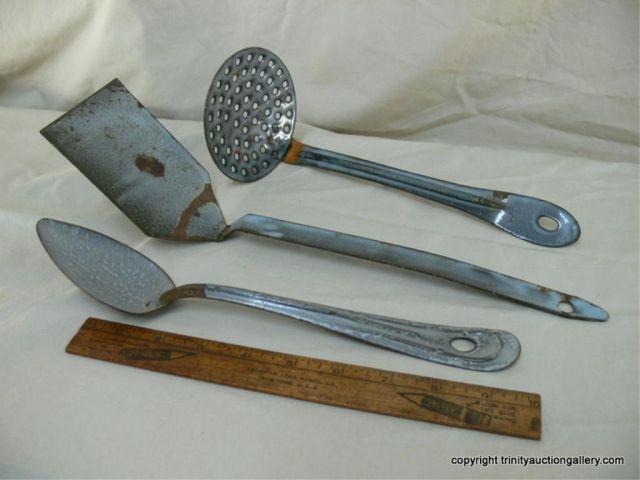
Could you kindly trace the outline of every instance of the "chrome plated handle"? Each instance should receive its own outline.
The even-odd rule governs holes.
[[[574,243],[580,237],[580,228],[578,222],[568,211],[550,202],[532,197],[506,192],[489,190],[461,185],[413,173],[354,157],[305,145],[298,149],[296,158],[288,162],[302,165],[312,166],[357,177],[402,190],[452,207],[470,214],[517,237],[538,245],[550,247],[561,247]]]
[[[595,321],[607,321],[608,313],[600,307],[583,299],[509,276],[465,262],[423,251],[366,238],[262,216],[250,214],[242,217],[231,225],[227,232],[240,231],[373,261],[436,276],[485,291],[534,308],[571,319]]]
[[[479,328],[463,328],[414,322],[299,301],[291,299],[233,287],[205,284],[194,284],[180,287],[168,293],[172,298],[201,297],[243,305],[300,320],[355,338],[362,341],[425,360],[472,370],[485,371],[495,371],[504,369],[517,360],[520,352],[520,345],[516,337],[509,332]],[[456,349],[453,342],[460,339],[473,343],[473,349],[466,351]]]

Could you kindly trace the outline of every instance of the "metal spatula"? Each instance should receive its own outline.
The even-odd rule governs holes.
[[[542,246],[561,247],[576,242],[580,235],[580,226],[571,214],[557,205],[540,199],[512,193],[465,186],[412,173],[342,154],[306,145],[293,139],[293,134],[296,116],[296,100],[293,82],[285,65],[273,52],[260,48],[248,48],[234,54],[226,60],[215,75],[207,95],[204,113],[204,122],[206,142],[215,164],[229,178],[242,182],[255,181],[270,173],[280,161],[292,164],[312,166],[361,178],[409,192],[450,206],[475,216],[517,237]]]
[[[572,319],[604,321],[609,317],[605,310],[583,299],[460,261],[430,253],[361,237],[253,214],[245,215],[230,225],[226,224],[211,187],[208,173],[166,129],[162,126],[126,88],[117,78],[43,129],[41,133],[105,194],[147,235],[174,240],[205,240],[222,241],[239,231],[352,256],[432,275],[470,286],[528,306]]]

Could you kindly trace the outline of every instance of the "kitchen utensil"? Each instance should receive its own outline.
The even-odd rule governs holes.
[[[361,178],[421,196],[466,212],[517,237],[542,246],[561,247],[574,243],[580,236],[580,226],[571,214],[557,205],[540,199],[512,193],[465,186],[416,174],[346,155],[306,145],[293,139],[296,114],[296,99],[293,82],[285,65],[273,52],[260,48],[248,48],[235,53],[224,62],[214,77],[207,95],[204,113],[204,123],[206,143],[217,167],[229,178],[242,182],[255,181],[270,173],[280,161],[296,165],[312,166]]]
[[[243,232],[352,256],[440,277],[482,290],[528,306],[572,319],[604,321],[609,317],[605,310],[583,299],[470,264],[435,254],[361,237],[259,215],[247,214],[229,225],[225,221],[214,195],[208,173],[138,100],[116,79],[43,129],[41,133],[109,198],[147,235],[174,240],[204,240],[223,241],[235,232]]]
[[[128,313],[143,314],[161,309],[181,298],[204,298],[245,305],[307,322],[382,347],[426,360],[473,370],[491,371],[504,369],[518,359],[520,348],[517,338],[508,332],[475,328],[461,328],[414,322],[319,305],[233,287],[210,284],[190,284],[177,287],[165,272],[149,258],[110,237],[85,228],[51,219],[41,219],[37,225],[37,233],[45,249],[59,269],[82,290],[105,304]],[[454,341],[459,339],[472,342],[473,349],[467,351],[456,349]]]

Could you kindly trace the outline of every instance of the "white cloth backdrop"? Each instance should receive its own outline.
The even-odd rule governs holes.
[[[638,2],[449,1],[225,1],[209,2],[0,0],[0,477],[114,477],[638,477]],[[565,320],[421,275],[248,236],[239,236],[219,244],[179,244],[148,239],[37,133],[41,127],[117,76],[211,172],[215,191],[228,220],[253,212],[371,237],[455,257],[587,298],[607,308],[612,316],[606,325]],[[284,399],[97,362],[64,354],[66,343],[88,315],[246,345],[543,394],[543,439],[537,442],[454,429]],[[250,45],[273,49],[287,64],[295,80],[300,119],[295,135],[304,142],[461,183],[534,195],[556,202],[577,215],[584,237],[566,249],[546,249],[527,244],[449,208],[369,183],[311,169],[283,165],[257,184],[234,184],[216,170],[205,148],[200,119],[204,95],[219,64],[234,51]],[[495,374],[467,372],[401,356],[285,319],[219,303],[190,301],[162,314],[140,319],[111,310],[84,295],[56,270],[38,243],[33,226],[44,215],[92,227],[134,246],[161,264],[179,282],[211,281],[412,320],[507,329],[520,337],[524,353],[512,368]],[[458,467],[450,459],[461,455],[623,455],[624,467]]]

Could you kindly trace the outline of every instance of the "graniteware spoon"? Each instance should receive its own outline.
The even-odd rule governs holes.
[[[504,369],[517,360],[520,350],[518,339],[508,332],[478,328],[463,328],[414,322],[320,305],[233,287],[210,284],[191,284],[176,287],[168,275],[149,258],[110,237],[82,227],[50,219],[41,219],[37,225],[37,233],[45,249],[59,269],[82,290],[105,304],[125,312],[139,314],[154,312],[182,298],[204,298],[245,305],[307,322],[391,350],[430,361],[473,370],[492,371]],[[467,352],[454,347],[458,340],[471,343],[472,348]]]

